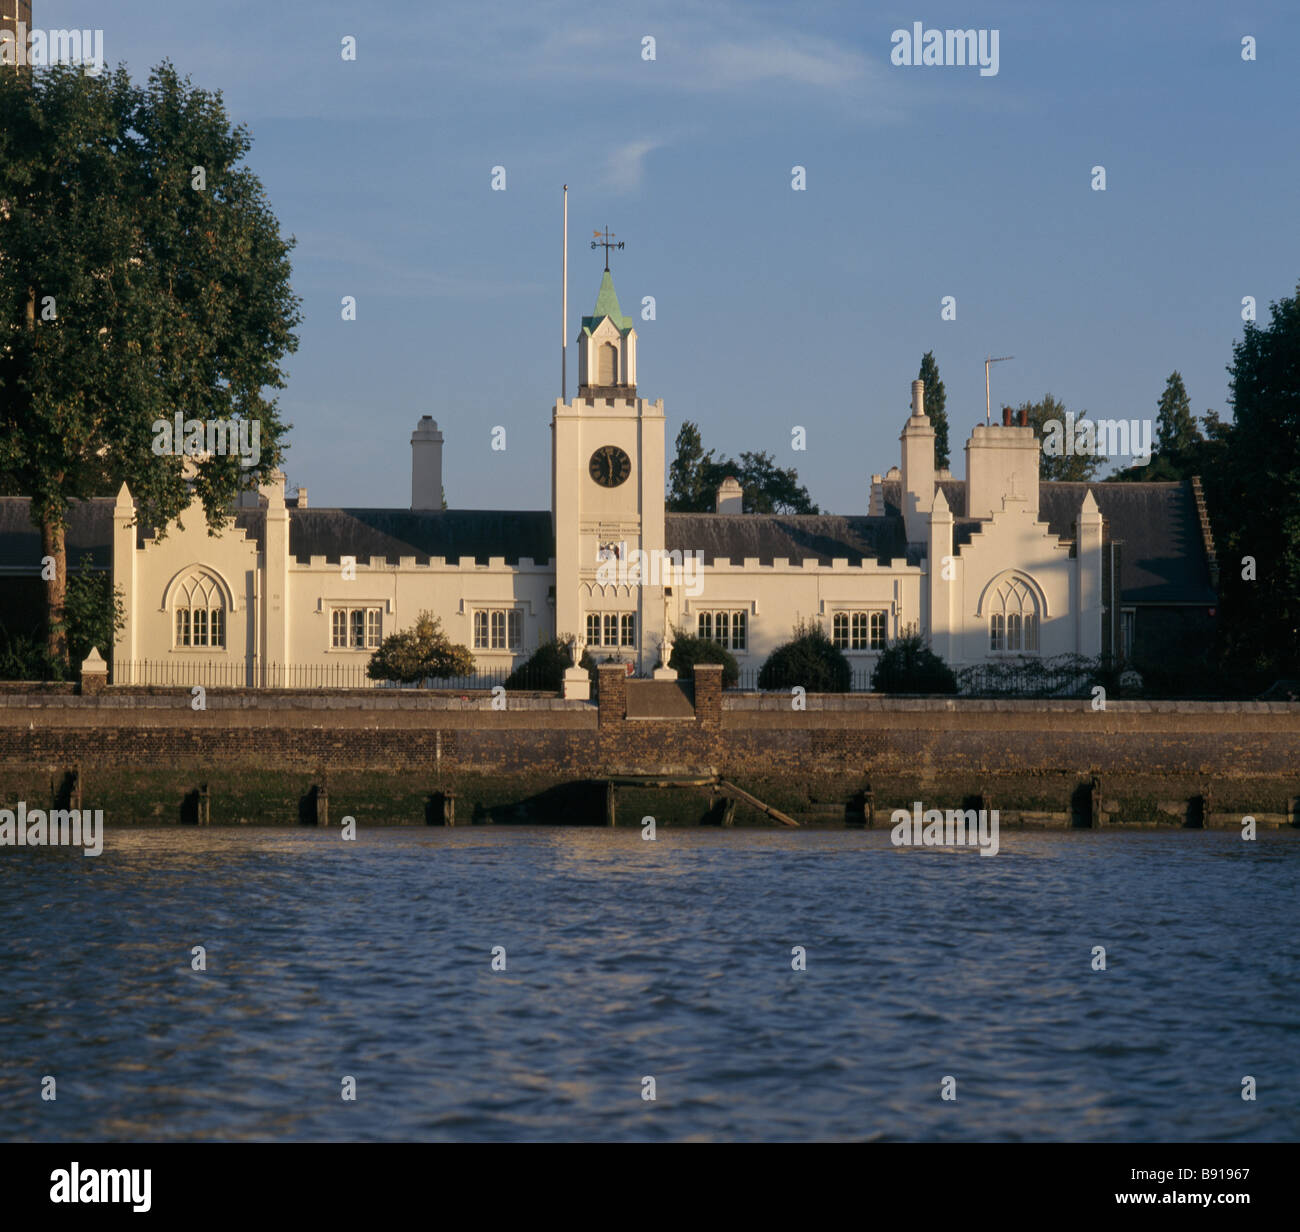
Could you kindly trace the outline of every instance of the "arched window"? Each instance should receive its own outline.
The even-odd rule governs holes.
[[[990,629],[990,651],[1035,654],[1039,649],[1039,616],[1037,600],[1029,587],[1023,580],[1012,576],[1000,583],[990,600],[989,631]]]
[[[175,590],[174,613],[175,647],[202,647],[223,649],[226,644],[226,610],[223,592],[215,579],[205,574],[193,573]]]
[[[598,375],[597,384],[603,386],[611,386],[617,384],[618,358],[618,351],[616,346],[610,342],[600,345],[598,359]]]

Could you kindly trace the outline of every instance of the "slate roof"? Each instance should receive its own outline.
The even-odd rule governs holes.
[[[1120,590],[1123,603],[1170,603],[1215,604],[1217,596],[1212,585],[1191,483],[1183,481],[1150,483],[1040,482],[1039,515],[1053,534],[1072,543],[1075,538],[1075,522],[1086,491],[1091,491],[1107,524],[1106,533],[1110,541],[1120,541]],[[967,517],[966,480],[939,480],[954,516],[954,540],[957,547],[969,542],[981,523]],[[886,515],[900,516],[901,480],[888,480],[881,482]]]
[[[827,515],[746,515],[671,513],[665,515],[665,545],[667,550],[703,551],[706,565],[723,558],[741,565],[746,558],[757,558],[761,564],[770,564],[775,558],[786,558],[794,564],[811,557],[828,566],[836,558],[847,558],[852,566],[865,560],[886,562],[908,556],[901,518]]]
[[[1052,533],[1074,539],[1073,525],[1086,491],[1091,491],[1108,526],[1111,540],[1121,540],[1120,592],[1124,602],[1215,604],[1217,597],[1211,578],[1190,482],[1150,483],[1081,483],[1060,482],[1040,485],[1040,517],[1047,521]]]
[[[452,562],[466,556],[486,565],[491,557],[504,557],[508,565],[529,557],[542,566],[554,558],[550,511],[412,511],[384,509],[333,509],[323,508],[289,509],[291,555],[306,563],[314,554],[336,562],[341,555],[351,555],[364,564],[374,555],[396,564],[401,556],[415,557],[421,564],[436,556]],[[67,541],[70,558],[78,564],[84,551],[91,551],[96,566],[111,567],[114,499],[100,498],[71,506]],[[0,567],[40,569],[40,533],[30,522],[27,497],[0,498]],[[265,509],[235,509],[234,525],[256,540],[261,550],[265,543]],[[138,547],[153,530],[138,526]]]
[[[70,567],[77,568],[88,551],[96,568],[111,568],[114,500],[110,498],[97,498],[87,501],[74,503],[70,509],[66,543]],[[30,501],[25,497],[0,497],[0,568],[29,570],[39,575],[43,555],[40,532],[32,522],[29,513]]]
[[[516,564],[524,557],[541,566],[555,558],[550,511],[497,511],[457,510],[412,512],[408,510],[307,508],[290,510],[290,552],[300,562],[319,555],[335,562],[342,555],[354,555],[361,564],[376,555],[396,564],[401,556],[414,556],[421,564],[436,556],[450,561],[470,557],[485,565],[491,557],[504,557],[507,564]]]
[[[1121,542],[1120,592],[1124,603],[1216,603],[1190,482],[1166,483],[1041,483],[1040,514],[1054,534],[1072,543],[1076,516],[1086,491],[1092,492],[1105,519],[1108,539]],[[395,565],[403,555],[418,560],[472,558],[483,565],[496,556],[513,565],[528,557],[541,566],[555,559],[550,511],[501,511],[290,508],[290,550],[295,558],[355,556],[360,564],[379,556]],[[884,481],[885,516],[666,514],[666,549],[704,553],[705,562],[787,559],[794,563],[813,558],[824,566],[841,557],[858,566],[862,561],[919,560],[918,549],[907,547],[899,506],[901,483]],[[111,567],[113,498],[76,502],[69,511],[68,554],[75,567],[88,551],[96,567]],[[42,556],[39,531],[30,522],[27,497],[0,497],[0,568],[38,573]],[[982,524],[966,516],[966,481],[940,480],[953,513],[956,544],[967,544]],[[239,509],[234,524],[264,547],[265,509]],[[144,543],[147,527],[137,527],[137,544]]]

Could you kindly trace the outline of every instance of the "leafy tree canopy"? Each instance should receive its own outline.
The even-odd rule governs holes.
[[[290,290],[289,241],[283,240],[258,178],[241,163],[252,143],[246,130],[231,124],[220,95],[194,87],[165,62],[137,87],[123,68],[94,77],[69,66],[25,73],[0,73],[0,472],[6,485],[30,496],[32,517],[57,568],[46,589],[51,656],[67,663],[65,533],[69,501],[114,491],[125,481],[141,504],[141,516],[161,532],[191,501],[184,464],[196,465],[191,485],[212,525],[221,525],[239,488],[267,477],[280,459],[285,426],[265,391],[284,387],[283,358],[295,349],[299,301]],[[155,420],[173,421],[177,411],[188,421],[256,424],[261,452],[255,466],[242,466],[238,450],[199,459],[153,452]]]
[[[1033,427],[1040,441],[1039,462],[1040,481],[1085,481],[1093,479],[1104,461],[1104,457],[1063,451],[1055,457],[1044,446],[1049,434],[1048,423],[1055,423],[1061,426],[1050,431],[1060,434],[1058,439],[1065,440],[1071,422],[1077,427],[1078,422],[1088,416],[1086,411],[1074,413],[1073,421],[1067,420],[1067,407],[1048,392],[1037,402],[1023,401],[1016,409],[1016,420],[1022,411],[1027,412],[1029,425]]]
[[[673,512],[714,512],[717,487],[729,476],[736,477],[744,492],[743,510],[747,513],[819,513],[806,488],[799,484],[796,469],[777,467],[772,456],[765,452],[743,452],[739,459],[715,458],[713,450],[704,451],[698,426],[686,420],[676,437],[676,455],[669,467],[668,509]]]
[[[1234,420],[1220,464],[1203,475],[1222,570],[1220,628],[1224,636],[1224,654],[1246,671],[1277,677],[1300,677],[1300,284],[1295,296],[1270,304],[1271,320],[1267,328],[1248,321],[1242,339],[1233,346],[1233,363],[1228,367]]]

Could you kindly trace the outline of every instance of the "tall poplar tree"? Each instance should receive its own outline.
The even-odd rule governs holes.
[[[300,302],[290,289],[289,251],[257,177],[242,162],[252,144],[246,129],[232,125],[220,96],[192,86],[165,62],[139,87],[122,68],[93,77],[72,66],[0,75],[0,475],[31,499],[31,515],[54,567],[47,581],[48,653],[56,667],[68,668],[65,614],[68,503],[113,491],[125,481],[140,502],[139,516],[162,532],[198,495],[210,526],[223,525],[238,489],[266,477],[281,459],[284,430],[271,391],[286,383],[281,361],[295,349]],[[187,420],[257,423],[262,454],[255,467],[241,468],[238,453],[194,459],[153,453],[155,420],[172,421],[178,411]],[[183,474],[186,461],[198,466],[191,481]]]
[[[1156,448],[1161,455],[1176,458],[1185,453],[1202,438],[1191,410],[1191,405],[1180,373],[1176,369],[1169,377],[1158,404],[1157,433]]]
[[[928,351],[923,355],[917,378],[925,383],[924,406],[935,432],[935,467],[942,468],[950,466],[949,440],[949,427],[946,412],[946,393],[944,384],[940,378],[938,366],[933,351]]]

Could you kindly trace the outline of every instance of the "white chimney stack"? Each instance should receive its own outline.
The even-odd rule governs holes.
[[[719,486],[716,492],[715,503],[715,512],[719,514],[741,514],[743,510],[743,490],[737,479],[732,476],[727,476]]]
[[[411,436],[412,460],[411,511],[442,510],[442,454],[444,438],[432,416],[424,415]]]
[[[917,379],[912,382],[912,415],[916,417],[924,416],[925,412],[924,407],[924,380]]]

